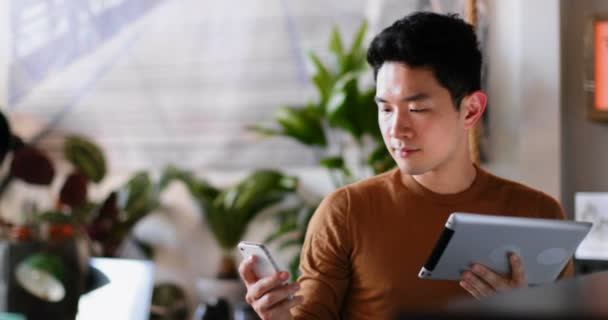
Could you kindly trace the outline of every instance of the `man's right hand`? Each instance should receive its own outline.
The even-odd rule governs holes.
[[[298,283],[288,284],[286,282],[290,275],[286,271],[277,272],[270,276],[264,278],[258,279],[253,270],[253,266],[257,258],[252,256],[244,261],[239,265],[239,272],[247,287],[246,302],[252,306],[255,311],[262,320],[292,319],[290,311],[291,308],[303,302],[303,296],[293,296],[299,289]]]

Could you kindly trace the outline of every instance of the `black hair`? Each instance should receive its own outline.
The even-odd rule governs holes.
[[[438,82],[449,91],[456,108],[459,109],[461,100],[467,95],[481,88],[481,72],[482,58],[474,28],[461,19],[455,14],[444,15],[428,12],[417,12],[404,17],[386,28],[373,39],[367,53],[367,60],[374,70],[374,79],[376,79],[380,67],[387,61],[404,63],[410,67],[423,67],[430,68]]]

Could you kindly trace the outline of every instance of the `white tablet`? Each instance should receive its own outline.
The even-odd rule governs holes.
[[[510,265],[508,259],[509,253],[516,253],[521,257],[529,284],[540,284],[554,281],[574,253],[578,246],[588,233],[593,224],[586,222],[579,222],[549,219],[527,218],[459,213],[454,213],[449,216],[442,233],[427,261],[419,272],[419,277],[424,279],[459,280],[463,271],[468,270],[473,263],[478,263],[484,265],[500,274],[510,274]]]

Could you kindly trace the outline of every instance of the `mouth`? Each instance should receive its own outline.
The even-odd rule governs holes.
[[[402,158],[406,158],[420,151],[420,149],[400,148],[393,148],[393,152],[397,157]]]

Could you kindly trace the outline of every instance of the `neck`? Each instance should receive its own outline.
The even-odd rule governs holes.
[[[449,169],[447,168],[444,170],[439,169],[430,171],[420,175],[413,175],[412,177],[422,186],[431,191],[440,194],[455,194],[467,190],[472,185],[476,178],[477,172],[472,162],[469,160],[466,164]]]

